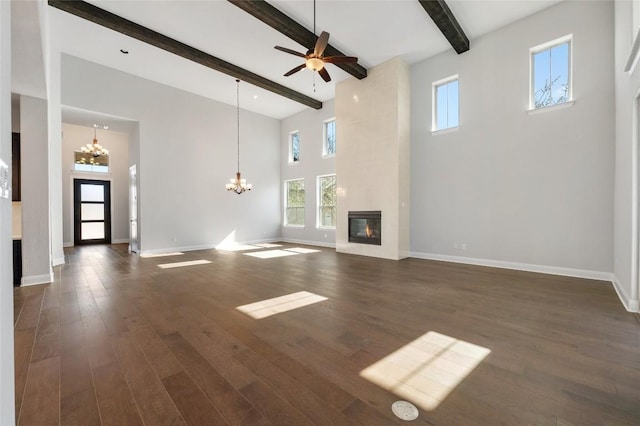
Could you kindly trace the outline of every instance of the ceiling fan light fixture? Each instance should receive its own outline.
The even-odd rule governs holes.
[[[321,58],[312,57],[307,59],[305,63],[306,67],[314,71],[318,71],[324,67],[324,62]]]

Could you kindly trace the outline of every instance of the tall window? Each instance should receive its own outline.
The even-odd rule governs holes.
[[[569,35],[545,44],[535,47],[530,50],[531,57],[530,108],[535,109],[550,106],[570,101],[572,96],[571,77],[571,35]]]
[[[300,132],[296,131],[289,134],[289,162],[292,163],[298,162],[300,159],[300,144],[299,133]]]
[[[324,176],[318,176],[317,180],[318,192],[318,209],[317,226],[323,228],[336,228],[336,175],[326,175]]]
[[[304,226],[305,206],[305,196],[304,179],[299,179],[295,180],[290,180],[285,182],[285,192],[286,196],[285,201],[285,225],[292,226]]]
[[[336,127],[335,118],[324,122],[324,128],[323,135],[324,133],[323,144],[323,156],[330,156],[335,155],[336,151]]]
[[[89,154],[77,151],[74,151],[74,164],[73,166],[75,171],[87,172],[108,173],[109,171],[109,155],[103,155],[99,157],[93,157]]]
[[[433,130],[435,131],[458,127],[459,123],[459,97],[458,76],[456,75],[446,79],[433,83]]]

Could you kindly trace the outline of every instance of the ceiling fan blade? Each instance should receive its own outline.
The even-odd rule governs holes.
[[[285,76],[289,76],[305,68],[306,66],[307,65],[303,64],[292,69],[283,75]]]
[[[306,56],[302,53],[289,49],[284,47],[278,46],[274,46],[275,49],[297,56],[305,58]]]
[[[323,60],[326,63],[355,63],[358,61],[358,57],[343,56],[332,56],[328,57],[324,57]]]
[[[324,52],[327,46],[330,34],[327,32],[323,31],[320,35],[316,42],[314,50],[314,54],[317,56],[321,56]]]
[[[318,72],[324,81],[327,82],[331,81],[331,78],[327,70],[323,66]]]

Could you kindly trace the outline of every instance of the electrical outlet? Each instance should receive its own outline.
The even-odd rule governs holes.
[[[453,244],[454,249],[458,249],[458,244],[459,243],[455,242]]]
[[[466,250],[467,249],[467,245],[466,243],[462,243],[461,246],[462,250]]]

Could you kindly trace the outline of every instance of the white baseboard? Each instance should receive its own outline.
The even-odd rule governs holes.
[[[597,271],[567,268],[552,266],[531,264],[494,260],[463,257],[415,252],[411,252],[411,257],[424,259],[466,264],[516,270],[556,275],[589,279],[607,281],[612,281],[612,273]]]
[[[317,241],[303,240],[287,238],[281,238],[275,241],[280,241],[293,244],[299,244],[315,246],[331,248],[335,248],[335,243]]]
[[[117,240],[112,240],[111,244],[120,244],[129,243],[129,239],[115,239]],[[63,245],[63,247],[73,247],[75,246],[73,242],[64,242]]]
[[[631,299],[625,289],[621,284],[615,274],[612,274],[612,280],[613,286],[618,296],[626,310],[630,312],[640,312],[640,304],[638,300]]]
[[[179,252],[214,249],[217,246],[208,244],[206,245],[185,246],[179,247],[173,247],[156,249],[144,250],[139,250],[138,255],[151,255],[168,253]]]
[[[21,282],[21,286],[29,286],[43,284],[47,284],[53,282],[54,279],[53,272],[51,272],[48,274],[39,275],[24,277],[22,277]]]
[[[53,267],[65,264],[65,258],[63,257],[59,258],[53,258],[52,261],[52,265]]]
[[[627,293],[613,273],[609,272],[586,270],[540,265],[501,261],[434,254],[415,252],[411,252],[411,257],[422,259],[432,260],[475,265],[532,272],[556,275],[589,279],[611,282],[620,300],[627,311],[632,312],[640,312],[639,300],[631,300]]]

